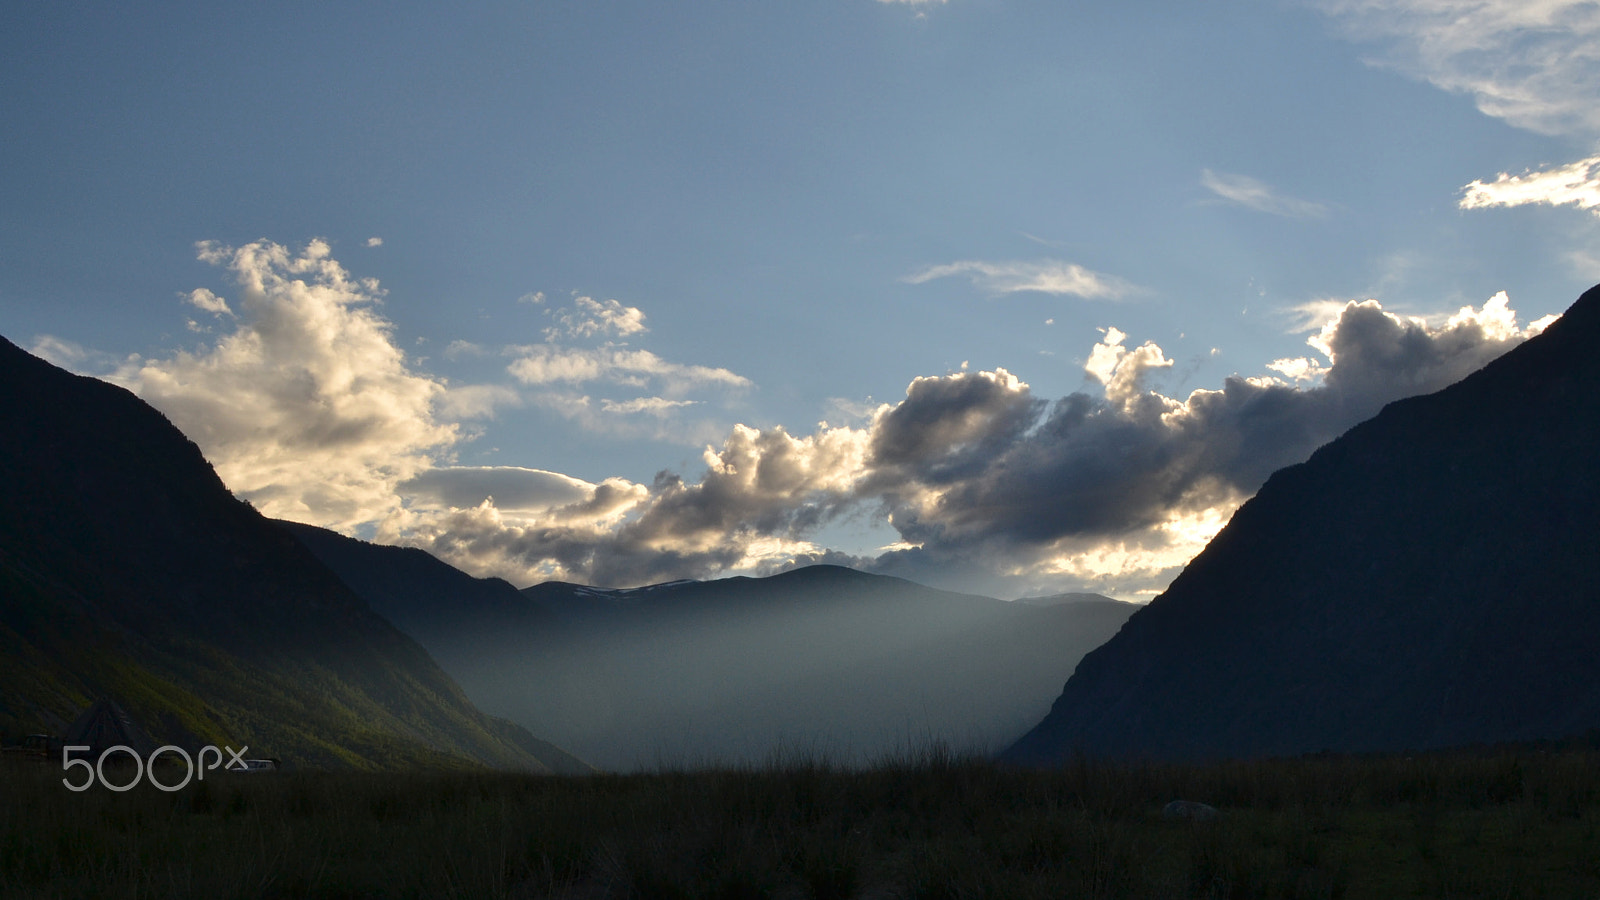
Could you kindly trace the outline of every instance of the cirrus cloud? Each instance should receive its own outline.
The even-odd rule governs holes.
[[[521,382],[530,385],[561,383],[579,384],[598,380],[638,386],[657,381],[667,393],[681,393],[697,387],[713,386],[743,390],[753,385],[749,380],[725,368],[672,363],[647,350],[638,350],[612,345],[590,349],[548,345],[515,346],[508,351],[518,358],[508,366],[508,371]]]
[[[1243,175],[1215,172],[1206,168],[1202,173],[1201,182],[1203,186],[1222,199],[1232,204],[1256,211],[1287,218],[1312,218],[1324,216],[1328,209],[1322,204],[1300,199],[1280,193],[1262,181]]]
[[[1600,93],[1600,7],[1589,0],[1316,0],[1316,5],[1337,19],[1357,38],[1384,42],[1386,52],[1377,60],[1449,91],[1472,95],[1480,112],[1522,128],[1549,135],[1600,135],[1600,105],[1593,101]]]
[[[1077,264],[1054,259],[1034,261],[996,261],[966,260],[930,267],[902,279],[908,283],[921,284],[931,280],[953,276],[965,276],[980,289],[997,294],[1032,292],[1075,296],[1085,299],[1120,299],[1138,290],[1135,286],[1117,277],[1096,272]]]

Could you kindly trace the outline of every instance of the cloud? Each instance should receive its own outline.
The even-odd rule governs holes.
[[[199,288],[185,295],[185,299],[192,305],[199,309],[218,315],[233,315],[225,300],[207,289]]]
[[[1280,194],[1263,182],[1248,176],[1215,172],[1207,168],[1202,171],[1201,181],[1202,185],[1223,199],[1233,204],[1268,214],[1292,218],[1310,218],[1326,215],[1327,209],[1324,205]]]
[[[1573,134],[1589,136],[1600,134],[1600,105],[1593,101],[1600,93],[1600,7],[1588,0],[1321,0],[1316,5],[1340,21],[1355,38],[1382,41],[1386,46],[1381,62],[1447,90],[1472,95],[1479,111],[1530,131],[1551,135]]]
[[[1038,406],[1024,383],[1002,368],[992,372],[963,372],[941,377],[920,377],[913,380],[902,403],[881,409],[872,425],[870,447],[874,467],[881,474],[915,468],[924,482],[939,483],[957,480],[986,466],[994,454],[1017,439],[1037,418]]]
[[[614,298],[600,303],[587,296],[577,296],[573,306],[557,310],[546,310],[557,323],[544,331],[547,339],[553,341],[563,338],[586,338],[602,335],[627,336],[642,333],[648,330],[644,323],[644,313],[638,308],[624,306]]]
[[[464,438],[458,420],[519,402],[569,406],[567,413],[681,432],[671,414],[696,402],[673,391],[742,388],[749,382],[723,369],[678,365],[632,347],[518,347],[513,367],[533,391],[490,385],[454,387],[413,369],[377,310],[383,294],[376,280],[352,278],[317,240],[298,251],[262,240],[237,248],[202,243],[199,256],[227,269],[239,289],[228,333],[213,344],[158,360],[128,358],[110,376],[154,404],[201,446],[228,486],[270,514],[344,529],[373,528],[379,540],[422,547],[469,571],[525,584],[549,578],[622,586],[735,572],[770,572],[808,561],[839,561],[964,589],[1029,593],[1077,587],[1128,595],[1162,587],[1273,470],[1296,461],[1391,400],[1448,385],[1537,331],[1549,318],[1520,327],[1505,295],[1431,319],[1396,316],[1372,301],[1346,303],[1306,339],[1316,354],[1269,365],[1286,378],[1232,375],[1219,388],[1171,398],[1150,387],[1151,376],[1173,365],[1159,346],[1108,326],[1086,357],[1090,389],[1050,401],[1005,368],[917,377],[894,403],[838,404],[849,425],[820,424],[808,434],[739,425],[723,428],[704,449],[698,474],[660,472],[647,484],[614,477],[596,483],[536,468],[458,466],[451,452]],[[888,524],[897,538],[880,552],[859,557],[832,551],[816,542],[825,526],[858,517]],[[554,388],[589,382],[660,388],[632,398],[593,399]],[[46,336],[34,344],[61,357],[87,360],[87,351]]]
[[[454,420],[494,418],[497,408],[523,406],[523,398],[516,390],[502,385],[482,384],[478,385],[449,386],[436,404],[436,414],[447,420]]]
[[[462,339],[451,340],[445,349],[444,354],[446,358],[454,360],[465,356],[480,357],[491,355],[491,351],[481,345]]]
[[[1326,367],[1319,361],[1306,357],[1277,359],[1267,364],[1267,368],[1297,383],[1302,382],[1314,382],[1319,380],[1328,373]]]
[[[704,472],[696,481],[663,471],[648,488],[632,484],[627,512],[608,526],[581,519],[559,527],[515,522],[491,507],[445,512],[409,532],[392,532],[461,565],[526,583],[547,576],[619,586],[740,571],[765,572],[824,559],[976,591],[1012,583],[1019,592],[1075,586],[1129,595],[1158,590],[1192,557],[1273,470],[1295,462],[1395,398],[1438,389],[1464,376],[1538,330],[1519,327],[1504,293],[1477,308],[1467,307],[1436,322],[1396,316],[1372,301],[1346,303],[1307,340],[1323,360],[1278,361],[1272,367],[1303,386],[1264,376],[1227,378],[1221,387],[1173,399],[1148,388],[1149,376],[1172,363],[1153,341],[1130,347],[1127,333],[1110,327],[1089,354],[1086,372],[1099,389],[1048,401],[1007,370],[965,371],[913,379],[902,400],[857,410],[856,425],[821,426],[806,436],[739,425],[703,454]],[[848,556],[815,545],[815,532],[827,523],[862,514],[887,522],[900,538],[876,556]]]
[[[546,311],[555,324],[545,330],[545,344],[508,346],[502,352],[514,358],[506,371],[520,383],[534,389],[525,399],[535,405],[556,412],[585,429],[625,437],[647,436],[681,442],[697,443],[705,438],[709,422],[685,423],[675,417],[680,411],[707,402],[691,395],[712,392],[724,395],[751,390],[753,382],[725,368],[673,363],[648,350],[635,348],[612,338],[632,337],[646,332],[644,311],[613,299],[600,302],[586,296],[575,296],[572,306]],[[595,399],[580,390],[595,385],[635,389],[639,395]],[[569,341],[589,341],[604,338],[597,346],[572,346]],[[636,418],[642,415],[656,420],[655,425],[641,425]],[[543,294],[522,298],[536,304],[543,303]],[[726,431],[726,420],[714,432]]]
[[[640,386],[650,383],[660,383],[668,393],[684,392],[698,387],[716,387],[741,390],[753,386],[749,380],[724,368],[672,363],[647,350],[636,350],[610,345],[592,349],[562,347],[548,344],[514,347],[510,352],[519,357],[507,367],[510,374],[527,385],[543,385],[557,383],[579,384],[600,381]]]
[[[553,472],[517,467],[497,467],[441,467],[422,472],[396,485],[397,493],[415,503],[436,507],[477,507],[490,498],[499,510],[539,512],[592,500],[596,485]]]
[[[1283,309],[1279,313],[1287,323],[1287,330],[1291,333],[1300,333],[1318,330],[1326,323],[1336,319],[1351,300],[1332,298],[1319,298]]]
[[[606,412],[626,414],[641,413],[661,416],[675,409],[698,404],[702,401],[684,400],[670,400],[658,397],[642,397],[624,401],[614,401],[602,398],[601,407]]]
[[[382,246],[384,242],[381,237],[374,236],[368,238],[365,243],[366,247],[373,248]]]
[[[1435,390],[1457,380],[1524,338],[1500,294],[1480,310],[1464,309],[1439,328],[1386,313],[1374,302],[1350,304],[1312,340],[1331,354],[1320,386],[1299,389],[1271,378],[1233,376],[1218,390],[1198,390],[1179,401],[1146,388],[1147,374],[1170,363],[1153,342],[1128,350],[1124,334],[1112,328],[1090,356],[1092,376],[1103,385],[1103,397],[1075,394],[1043,406],[1037,419],[1023,424],[997,419],[984,465],[953,481],[936,453],[913,452],[914,464],[901,463],[890,505],[893,525],[914,549],[897,551],[878,564],[907,574],[919,567],[1004,561],[996,570],[1094,574],[1098,584],[1159,583],[1172,574],[1150,569],[1158,559],[1179,565],[1199,549],[1226,517],[1276,469],[1305,458],[1312,450],[1398,397]],[[1006,407],[1037,405],[1021,384],[1008,384]]]
[[[624,586],[686,577],[703,578],[741,567],[753,570],[772,558],[822,552],[798,534],[820,523],[834,504],[849,497],[866,455],[866,432],[850,429],[827,429],[801,439],[790,436],[781,428],[761,430],[736,425],[720,450],[705,450],[706,473],[692,485],[672,473],[660,472],[649,488],[616,479],[601,484],[589,505],[564,507],[538,520],[517,520],[494,504],[394,517],[380,532],[381,539],[422,547],[471,572],[502,575],[517,584],[551,578]]]
[[[902,279],[913,284],[956,275],[965,275],[976,287],[998,294],[1030,291],[1061,295],[1072,295],[1087,299],[1119,299],[1138,290],[1135,286],[1116,277],[1095,272],[1076,264],[1053,259],[1036,261],[992,262],[969,260],[934,266]]]
[[[1165,358],[1162,349],[1149,341],[1132,351],[1122,345],[1128,335],[1113,327],[1105,330],[1106,338],[1094,347],[1085,365],[1085,372],[1104,386],[1107,401],[1119,407],[1140,403],[1144,374],[1152,369],[1172,367],[1173,362]]]
[[[59,338],[52,335],[40,335],[33,340],[29,348],[31,353],[59,367],[70,370],[79,371],[92,360],[109,361],[109,357],[105,354],[96,353],[75,342]]]
[[[374,279],[353,279],[329,254],[328,243],[315,239],[299,252],[265,240],[235,248],[209,242],[197,245],[200,259],[228,269],[240,290],[236,329],[213,345],[165,359],[130,359],[109,376],[158,408],[203,449],[227,485],[269,515],[346,528],[382,516],[393,503],[393,485],[435,465],[459,438],[457,426],[435,419],[435,407],[447,394],[441,382],[414,372],[392,339],[391,326],[373,310],[383,293]],[[206,289],[187,294],[190,304],[221,313],[228,305]]]
[[[1600,56],[1600,5],[1588,0],[1322,0],[1317,5],[1346,25],[1353,36],[1386,42],[1388,50],[1380,61],[1451,92],[1471,94],[1481,112],[1527,130],[1548,135],[1600,136]],[[1477,180],[1465,186],[1459,208],[1472,209],[1536,204],[1571,205],[1600,214],[1600,157],[1591,157],[1566,165],[1516,176],[1502,172],[1491,182]]]
[[[1572,205],[1600,216],[1600,156],[1584,159],[1568,165],[1542,171],[1530,171],[1516,177],[1502,172],[1493,182],[1474,181],[1463,188],[1464,194],[1459,204],[1461,209],[1474,209],[1542,204],[1554,206]]]

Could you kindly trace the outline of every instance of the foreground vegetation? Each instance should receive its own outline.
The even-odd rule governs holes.
[[[1575,749],[1366,759],[1342,757],[1195,766],[1071,765],[1052,773],[1011,770],[935,750],[854,772],[809,759],[755,769],[564,777],[469,774],[401,775],[310,773],[219,776],[168,794],[142,784],[127,792],[66,790],[58,767],[38,762],[6,764],[0,806],[0,896],[163,898],[387,897],[610,898],[1305,897],[1600,897],[1600,753]],[[1161,808],[1172,799],[1200,800],[1222,811],[1212,823],[1167,818]]]

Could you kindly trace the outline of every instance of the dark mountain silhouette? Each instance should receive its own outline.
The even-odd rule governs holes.
[[[1113,634],[1135,606],[1085,594],[1043,607],[938,591],[906,581],[832,566],[812,566],[768,578],[684,581],[619,591],[549,581],[517,592],[503,581],[470,577],[418,550],[376,545],[306,526],[283,523],[375,608],[423,644],[483,710],[512,719],[603,767],[619,769],[714,761],[762,762],[774,751],[817,752],[857,761],[939,740],[992,747],[1011,741],[1044,713],[1075,658]]]
[[[1396,401],[1297,465],[1276,472],[1164,594],[1133,616],[1111,641],[1083,658],[1047,717],[1003,756],[1016,763],[1050,764],[1075,755],[1181,759],[1283,755],[1322,751],[1389,751],[1562,737],[1600,727],[1600,356],[1600,287],[1587,292],[1551,327],[1462,381],[1431,395]]]
[[[511,651],[542,634],[562,627],[559,619],[550,609],[531,601],[508,582],[498,578],[476,578],[441,561],[421,549],[372,544],[312,525],[278,520],[274,523],[292,533],[378,614],[424,645],[447,672]]]
[[[102,698],[114,700],[161,742],[226,744],[303,765],[378,767],[490,765],[535,770],[581,769],[577,760],[516,726],[481,714],[417,643],[383,620],[296,540],[229,493],[196,447],[157,412],[120,387],[61,371],[0,338],[0,688],[0,727],[10,740],[29,730],[62,733],[83,708]]]

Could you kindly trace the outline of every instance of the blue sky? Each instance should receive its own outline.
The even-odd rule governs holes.
[[[68,3],[7,3],[0,24],[0,334],[59,363],[133,388],[197,440],[232,489],[269,513],[426,548],[467,569],[524,584],[550,577],[614,585],[772,570],[822,559],[1004,597],[1084,588],[1136,599],[1158,591],[1265,477],[1400,395],[1438,388],[1517,342],[1600,278],[1600,11],[1591,3],[1478,0],[1069,4],[1023,0],[483,4],[450,13],[419,4],[164,4],[158,11]]]

